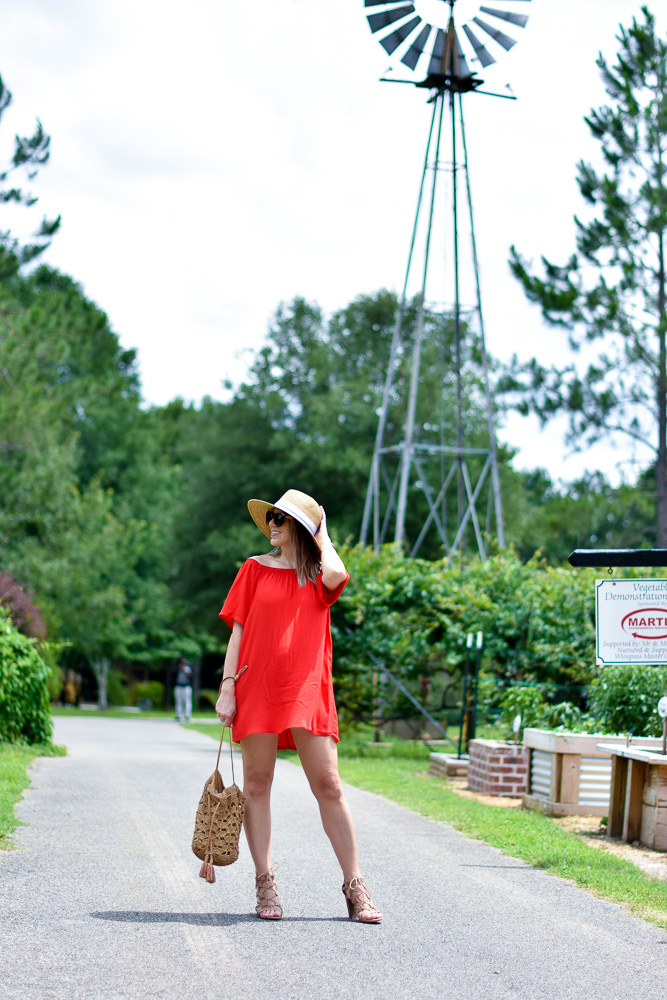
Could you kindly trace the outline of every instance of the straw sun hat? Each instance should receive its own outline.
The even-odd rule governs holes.
[[[314,537],[319,527],[322,516],[319,504],[310,496],[300,491],[292,489],[284,493],[282,497],[274,503],[270,503],[256,499],[248,500],[248,510],[255,523],[266,536],[270,538],[270,528],[266,521],[266,511],[277,509],[291,516],[306,528],[310,535]]]

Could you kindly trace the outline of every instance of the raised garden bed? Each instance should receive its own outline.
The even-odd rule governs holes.
[[[637,842],[655,851],[667,851],[667,758],[661,753],[661,741],[654,739],[652,749],[637,746],[634,740],[630,746],[611,746],[605,738],[599,749],[604,750],[607,743],[612,759],[611,799],[607,832],[609,837],[618,837],[629,843]]]
[[[590,815],[605,816],[609,814],[611,784],[611,752],[597,748],[600,743],[622,746],[626,745],[626,737],[579,734],[527,728],[524,732],[524,743],[527,753],[528,787],[523,797],[523,805],[554,816],[575,815]],[[638,747],[655,747],[656,740],[648,738],[632,739],[632,745]]]

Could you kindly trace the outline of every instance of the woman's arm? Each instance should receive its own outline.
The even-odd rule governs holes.
[[[236,713],[236,702],[235,679],[238,667],[240,643],[243,630],[243,626],[235,621],[226,654],[220,691],[215,709],[218,717],[224,726],[231,725]]]
[[[325,510],[321,506],[322,518],[318,530],[314,537],[316,543],[320,549],[320,556],[322,575],[322,581],[327,590],[333,591],[344,582],[347,576],[347,572],[342,560],[336,551],[328,533]]]

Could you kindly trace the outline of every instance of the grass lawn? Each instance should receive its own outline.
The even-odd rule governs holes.
[[[385,797],[426,817],[449,824],[469,837],[484,841],[506,853],[554,875],[569,879],[582,888],[610,901],[624,905],[635,915],[667,929],[667,883],[644,874],[636,865],[589,844],[578,834],[564,829],[552,819],[537,812],[488,804],[459,794],[451,783],[427,773],[429,751],[422,745],[400,740],[390,747],[373,749],[366,746],[367,732],[343,737],[339,745],[339,764],[341,777],[350,784]],[[221,731],[218,727],[193,724],[191,728],[219,740]],[[298,759],[294,753],[280,753],[297,764]]]
[[[31,746],[16,744],[0,744],[0,849],[10,849],[14,846],[10,838],[17,826],[21,825],[15,816],[15,806],[30,783],[27,772],[29,764],[38,756],[61,756],[65,754],[65,748],[54,745],[45,745]]]
[[[51,713],[53,717],[121,718],[126,719],[138,718],[143,719],[152,719],[175,720],[174,710],[152,710],[148,711],[118,708],[110,708],[104,711],[94,708],[89,709],[54,707],[52,706]],[[216,717],[212,709],[207,711],[196,711],[192,712],[192,718],[196,720],[208,719],[214,721]]]

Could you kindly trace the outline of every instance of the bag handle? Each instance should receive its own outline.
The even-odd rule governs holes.
[[[233,759],[232,736],[231,726],[227,727],[229,736],[230,753],[232,776],[232,783],[235,784],[234,765]],[[216,764],[216,771],[219,770],[220,759],[224,737],[225,726],[223,727],[218,752]]]
[[[223,676],[220,686],[219,691],[222,692],[222,683],[228,679],[232,679],[236,685],[238,679],[247,669],[249,665],[246,664],[234,675]],[[231,726],[228,727],[229,732],[230,750],[230,754],[232,774],[232,781],[235,785],[234,766],[233,760],[232,739]],[[216,773],[219,769],[220,758],[224,736],[224,727],[223,727],[217,759],[216,766]]]

